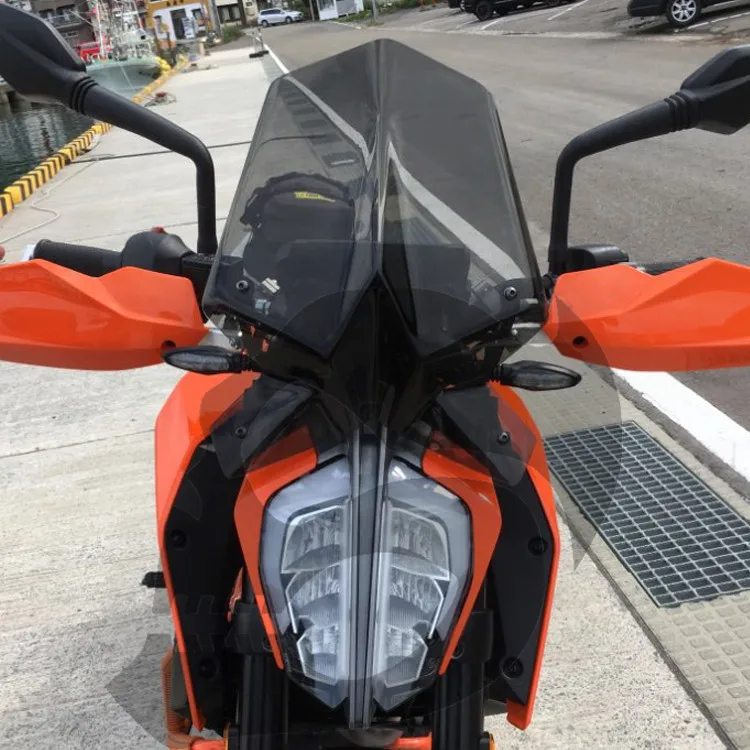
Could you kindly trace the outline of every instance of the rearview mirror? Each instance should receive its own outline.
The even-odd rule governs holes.
[[[684,81],[680,91],[689,93],[696,97],[700,109],[693,127],[722,134],[732,134],[750,123],[750,45],[743,45],[720,52]]]
[[[215,209],[215,178],[212,157],[203,143],[192,134],[149,110],[99,85],[86,74],[86,67],[57,32],[40,18],[0,1],[0,74],[19,94],[35,101],[57,101],[77,112],[127,130],[192,160],[196,166],[198,217],[198,251],[203,254],[215,254],[217,247]]]
[[[550,274],[554,275],[582,269],[576,267],[575,258],[568,246],[568,236],[573,174],[576,164],[584,157],[630,143],[656,137],[680,130],[696,128],[722,134],[732,134],[750,123],[750,45],[743,45],[720,52],[684,81],[680,90],[666,98],[598,126],[578,136],[568,143],[559,156],[556,169],[548,257]],[[609,256],[601,255],[605,261]]]
[[[750,75],[750,45],[742,45],[723,50],[705,63],[686,79],[681,86],[681,89],[695,90],[730,82]]]
[[[20,94],[33,101],[59,101],[71,107],[71,99],[77,85],[86,78],[86,66],[74,53],[69,46],[54,28],[36,16],[18,10],[6,4],[0,4],[0,72],[7,82]]]

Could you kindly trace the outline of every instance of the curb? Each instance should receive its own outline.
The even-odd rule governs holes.
[[[89,149],[95,137],[100,136],[112,129],[113,125],[103,122],[97,122],[75,139],[64,146],[33,169],[13,182],[0,193],[0,218],[10,213],[13,208],[27,199],[44,184],[48,182],[66,166],[74,162],[76,158]],[[188,62],[182,61],[136,94],[132,99],[135,103],[141,103],[151,94],[173,76],[184,69]]]

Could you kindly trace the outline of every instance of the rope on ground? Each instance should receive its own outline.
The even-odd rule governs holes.
[[[144,102],[144,106],[149,107],[170,104],[176,102],[177,98],[171,93],[164,91],[157,91],[154,95]]]
[[[35,197],[27,204],[30,209],[43,213],[52,214],[52,217],[32,227],[0,240],[0,244],[7,243],[24,235],[47,226],[60,218],[61,214],[57,210],[46,208],[42,208],[38,204],[49,196],[50,193],[66,183],[75,176],[87,170],[95,160],[80,160],[84,165],[81,170],[73,171],[63,179],[54,181],[46,187],[41,188],[35,193]],[[101,142],[101,134],[97,134],[92,139],[90,144],[85,150],[86,154],[90,152]],[[76,159],[71,166],[77,164]]]
[[[95,162],[91,161],[86,163],[80,170],[72,171],[68,176],[61,180],[55,181],[48,186],[43,188],[36,192],[36,197],[28,203],[28,207],[33,210],[44,213],[52,214],[52,218],[47,219],[32,227],[0,240],[0,244],[4,244],[10,242],[31,232],[35,231],[51,224],[61,217],[61,213],[55,210],[41,207],[37,204],[49,197],[49,194],[89,168]]]

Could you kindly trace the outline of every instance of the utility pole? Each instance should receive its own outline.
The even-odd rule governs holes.
[[[309,0],[309,7],[311,16],[310,20],[315,22],[314,4],[314,0]]]
[[[372,16],[373,22],[377,21],[378,16],[377,1],[378,0],[372,0]]]
[[[220,18],[220,14],[215,0],[209,0],[210,17],[214,31],[218,38],[221,38],[222,34],[222,26]]]

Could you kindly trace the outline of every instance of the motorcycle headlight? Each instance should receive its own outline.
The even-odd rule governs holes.
[[[471,530],[469,514],[460,499],[432,480],[421,475],[403,462],[394,461],[390,467],[382,514],[379,564],[375,592],[376,607],[373,664],[373,697],[386,710],[393,708],[418,689],[421,678],[434,676],[466,586],[470,570]]]
[[[262,576],[291,676],[299,675],[328,705],[337,706],[346,695],[344,687],[348,673],[349,598],[351,557],[350,484],[347,460],[340,460],[290,485],[277,494],[268,508],[264,522],[261,552]]]
[[[332,708],[352,695],[355,674],[365,681],[365,705],[375,702],[387,711],[398,705],[435,676],[470,574],[471,530],[469,514],[459,498],[399,460],[392,461],[383,493],[352,498],[349,461],[341,458],[281,490],[267,505],[261,548],[261,573],[289,674]],[[353,529],[353,519],[359,517],[354,506],[358,503],[378,503],[375,513],[377,532],[371,549],[357,549],[358,529]]]

